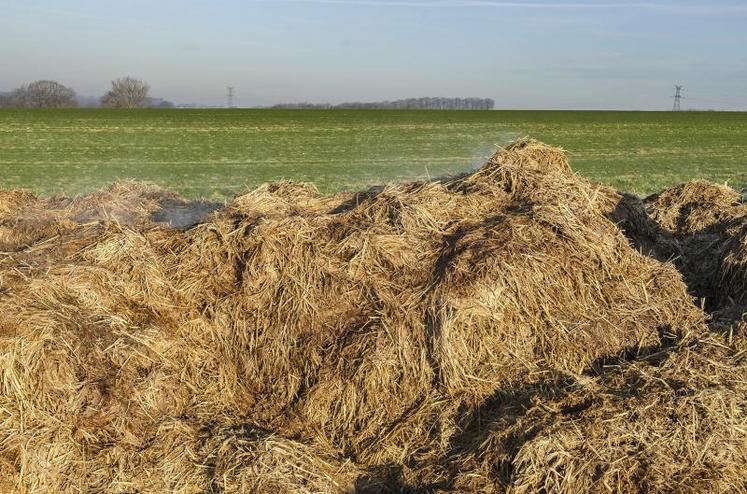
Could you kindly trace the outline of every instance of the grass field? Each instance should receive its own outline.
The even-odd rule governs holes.
[[[627,191],[646,194],[671,184],[699,177],[730,184],[739,190],[747,186],[747,113],[557,112],[533,111],[451,112],[236,110],[153,110],[131,111],[87,110],[0,110],[0,187],[23,187],[44,195],[84,193],[121,177],[153,182],[191,197],[225,198],[266,181],[286,178],[313,182],[323,191],[355,189],[390,180],[408,180],[461,172],[480,164],[498,147],[520,136],[530,136],[567,149],[575,170],[588,177]]]

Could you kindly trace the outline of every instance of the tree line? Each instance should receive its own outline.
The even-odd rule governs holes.
[[[494,100],[489,98],[455,98],[433,97],[422,97],[420,98],[411,98],[392,101],[372,102],[348,102],[336,105],[328,104],[296,103],[287,103],[275,105],[271,108],[280,109],[316,109],[320,110],[339,109],[391,109],[414,110],[492,110],[495,106]]]
[[[74,90],[58,82],[50,80],[39,80],[20,87],[8,93],[0,94],[0,108],[74,108],[80,106],[80,100]],[[149,97],[149,86],[145,82],[128,76],[112,80],[110,90],[98,100],[98,105],[105,108],[170,108],[174,106],[171,102]]]

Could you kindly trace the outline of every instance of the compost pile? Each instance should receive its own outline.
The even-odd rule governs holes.
[[[734,190],[697,180],[643,200],[582,179],[572,172],[562,150],[524,139],[498,152],[479,171],[456,178],[383,186],[357,194],[321,195],[311,186],[287,182],[268,184],[216,210],[211,204],[191,203],[157,188],[127,182],[79,199],[42,199],[18,190],[0,194],[0,492],[198,493],[507,492],[518,493],[636,492],[747,493],[747,212],[747,206]]]

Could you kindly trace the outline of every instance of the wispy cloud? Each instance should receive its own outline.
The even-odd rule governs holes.
[[[747,4],[722,4],[714,2],[703,4],[675,4],[652,1],[614,2],[584,2],[580,1],[572,2],[528,1],[474,0],[346,0],[251,0],[257,3],[275,3],[279,2],[292,3],[325,4],[355,6],[376,6],[438,8],[483,7],[526,9],[590,10],[597,9],[635,9],[664,10],[685,13],[712,13],[747,12]]]

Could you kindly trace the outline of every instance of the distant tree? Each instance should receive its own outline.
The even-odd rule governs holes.
[[[436,98],[427,97],[423,98],[410,98],[393,101],[382,101],[367,103],[351,102],[332,106],[328,105],[313,105],[309,104],[299,105],[278,105],[282,108],[320,108],[324,107],[339,110],[389,110],[393,109],[400,110],[492,110],[495,106],[495,101],[489,98]]]
[[[0,108],[12,108],[14,105],[15,107],[12,93],[0,93]]]
[[[112,81],[112,87],[101,99],[101,106],[108,108],[142,108],[148,106],[149,100],[148,96],[149,86],[143,81],[132,78],[128,76]]]
[[[272,106],[269,108],[276,109],[311,109],[318,110],[331,109],[334,107],[332,105],[327,103],[323,104],[314,104],[306,102],[299,103],[283,103]]]
[[[176,108],[173,102],[159,98],[148,98],[146,105],[148,108],[159,109],[167,109]]]
[[[167,100],[163,100],[153,105],[153,108],[164,109],[171,109],[175,108],[175,106],[173,102]]]
[[[71,108],[79,106],[75,92],[71,89],[55,81],[45,80],[39,80],[18,88],[11,94],[12,106],[23,108]]]
[[[410,98],[401,100],[377,102],[347,102],[336,105],[324,104],[299,103],[293,104],[282,104],[274,106],[274,108],[297,109],[394,109],[417,110],[492,110],[495,104],[493,100],[488,98],[453,98],[431,97],[422,97],[420,98]]]

